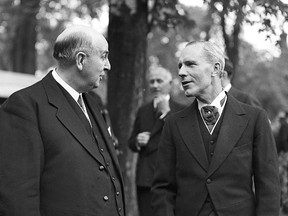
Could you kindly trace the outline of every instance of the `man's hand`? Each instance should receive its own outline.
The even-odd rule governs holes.
[[[141,147],[146,146],[149,140],[150,136],[151,133],[147,131],[145,132],[139,133],[136,138],[137,144],[139,147],[139,151]]]
[[[154,101],[154,102],[156,105],[157,112],[160,113],[160,114],[165,116],[170,110],[169,101],[165,99],[165,96],[159,96],[155,98]]]

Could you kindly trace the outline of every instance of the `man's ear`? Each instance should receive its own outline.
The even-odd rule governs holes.
[[[84,65],[85,60],[86,60],[87,55],[83,52],[78,52],[76,55],[75,59],[76,63],[76,67],[80,70],[82,70]]]
[[[227,78],[228,74],[227,75],[227,71],[223,70],[220,74],[220,78]]]
[[[214,68],[212,73],[211,76],[214,76],[219,75],[220,77],[220,72],[221,72],[220,68],[220,64],[221,63],[217,62],[214,64]]]

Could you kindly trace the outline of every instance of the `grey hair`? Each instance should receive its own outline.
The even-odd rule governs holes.
[[[203,46],[203,53],[206,60],[214,64],[218,62],[219,64],[220,62],[220,72],[223,72],[225,65],[225,56],[223,52],[220,47],[216,44],[209,41],[192,41],[187,43],[186,47],[192,45],[198,44],[202,44]]]
[[[84,32],[79,31],[79,32],[76,31],[71,33],[60,39],[56,40],[54,47],[53,57],[58,61],[59,65],[64,66],[70,66],[74,64],[76,54],[81,51],[87,54],[92,54],[93,48],[92,36]]]

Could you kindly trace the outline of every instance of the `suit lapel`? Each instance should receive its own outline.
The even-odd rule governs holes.
[[[206,171],[208,170],[208,161],[203,141],[199,127],[198,119],[197,118],[197,114],[198,110],[196,101],[194,102],[193,102],[191,106],[184,111],[186,111],[182,118],[181,118],[177,121],[177,125],[179,128],[179,130],[184,141],[189,150],[198,162],[202,168]]]
[[[42,81],[44,87],[50,104],[57,108],[56,116],[59,120],[67,129],[79,142],[97,161],[101,162],[98,157],[99,157],[97,146],[95,144],[90,138],[89,140],[89,135],[87,131],[83,125],[81,121],[63,94],[61,90],[54,79],[50,72]]]
[[[110,134],[109,134],[107,125],[102,116],[99,108],[98,107],[97,103],[94,103],[91,95],[85,94],[84,96],[86,100],[87,104],[92,115],[95,120],[97,125],[98,125],[100,133],[102,133],[103,137],[103,138],[110,153],[111,157],[115,164],[117,168],[117,170],[120,170],[120,166],[118,160],[112,140]]]
[[[151,134],[150,137],[152,137],[160,131],[162,130],[163,124],[162,120],[161,120],[158,118],[156,118],[155,110],[153,106],[153,100],[151,103],[150,102],[146,108],[146,111],[145,112],[147,116],[145,117],[150,118],[150,116],[152,116],[151,121],[148,121],[152,123],[153,121],[153,126],[151,130]]]
[[[223,119],[217,141],[217,145],[216,145],[214,154],[212,158],[210,166],[208,172],[208,176],[212,175],[216,170],[223,162],[227,157],[241,136],[248,122],[248,119],[242,117],[245,113],[239,103],[235,99],[228,95],[228,97],[224,112],[223,113]]]

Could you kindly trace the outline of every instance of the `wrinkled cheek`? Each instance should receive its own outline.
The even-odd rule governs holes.
[[[202,91],[206,90],[211,84],[212,80],[211,82],[211,79],[207,79],[203,78],[202,82],[200,82],[199,87],[201,90]]]

